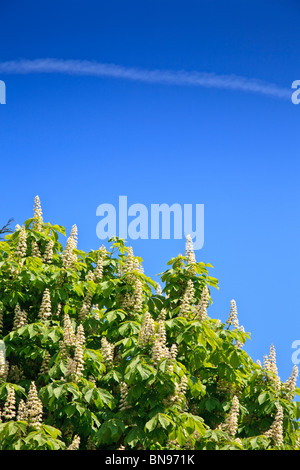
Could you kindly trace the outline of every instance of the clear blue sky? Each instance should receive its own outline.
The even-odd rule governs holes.
[[[119,1],[79,0],[12,1],[0,3],[0,78],[6,82],[7,105],[0,105],[0,141],[1,177],[0,226],[12,217],[20,224],[32,215],[34,196],[40,195],[45,220],[64,225],[68,231],[75,222],[79,231],[79,247],[84,250],[95,249],[103,243],[96,237],[96,207],[102,203],[117,204],[119,195],[128,195],[128,204],[143,203],[148,207],[155,203],[205,204],[205,246],[196,253],[197,260],[211,263],[215,268],[210,273],[219,279],[221,290],[212,292],[214,303],[209,313],[213,317],[226,321],[232,297],[237,301],[240,322],[252,336],[245,348],[253,358],[262,360],[272,343],[275,347],[280,378],[286,381],[292,369],[292,342],[300,338],[299,266],[300,262],[299,239],[300,230],[299,197],[300,106],[293,105],[290,100],[242,90],[130,80],[121,77],[52,73],[21,73],[17,65],[14,72],[1,74],[1,63],[49,58],[62,60],[95,61],[101,64],[113,64],[130,69],[196,72],[220,75],[235,75],[274,84],[281,89],[290,89],[293,81],[300,78],[299,62],[300,40],[300,6],[298,1],[254,0],[183,0]],[[166,268],[166,261],[184,250],[184,240],[129,240],[135,253],[144,259],[145,273],[153,277]]]

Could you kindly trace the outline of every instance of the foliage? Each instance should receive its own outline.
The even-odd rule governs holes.
[[[233,300],[231,316],[226,324],[207,315],[211,301],[211,289],[219,287],[217,280],[209,274],[210,265],[195,261],[188,239],[186,253],[170,260],[167,270],[161,274],[162,290],[158,284],[144,274],[140,258],[121,239],[111,238],[109,251],[104,247],[86,253],[77,249],[77,227],[73,227],[64,248],[61,239],[67,235],[63,226],[44,223],[37,197],[33,216],[0,243],[0,327],[6,353],[0,357],[0,405],[2,412],[0,427],[0,450],[27,449],[35,450],[48,449],[223,449],[298,449],[298,434],[299,403],[292,400],[299,391],[295,386],[294,376],[286,383],[281,383],[277,375],[273,349],[264,366],[254,363],[242,347],[249,336],[238,324],[236,307]]]

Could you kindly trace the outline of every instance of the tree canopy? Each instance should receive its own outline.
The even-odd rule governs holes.
[[[243,348],[250,335],[239,323],[237,305],[233,299],[228,307],[228,320],[224,323],[209,316],[209,309],[218,280],[210,275],[211,265],[196,260],[191,238],[187,237],[184,255],[179,255],[170,260],[158,283],[144,273],[142,261],[124,241],[116,237],[109,240],[109,246],[86,252],[78,249],[76,224],[67,237],[64,226],[44,222],[40,201],[37,195],[32,216],[0,242],[0,450],[6,450],[145,449],[246,450],[299,449],[299,402],[293,400],[300,390],[295,386],[298,370],[294,367],[288,380],[282,383],[278,375],[275,349],[272,344],[262,364],[254,362]]]

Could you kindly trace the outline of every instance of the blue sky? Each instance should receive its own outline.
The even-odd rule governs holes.
[[[290,99],[266,93],[266,89],[291,90],[292,81],[300,79],[299,62],[300,39],[299,28],[300,6],[297,1],[257,0],[210,0],[93,1],[20,1],[1,2],[0,55],[0,77],[6,84],[6,105],[0,105],[0,148],[2,197],[0,201],[0,225],[12,217],[20,224],[32,215],[34,196],[40,195],[45,220],[66,226],[68,232],[76,222],[79,232],[79,248],[86,250],[98,248],[103,242],[96,237],[96,208],[103,203],[117,204],[119,195],[128,195],[128,204],[141,203],[149,207],[154,203],[205,204],[205,240],[203,248],[195,253],[198,260],[211,263],[215,268],[210,273],[219,279],[221,290],[213,292],[214,303],[209,313],[213,318],[227,319],[232,298],[236,299],[240,322],[252,336],[245,348],[253,358],[262,360],[272,343],[275,347],[280,378],[285,381],[293,368],[291,343],[300,338],[299,255],[299,158],[300,106],[293,105]],[[157,279],[156,274],[164,270],[169,259],[184,251],[185,240],[149,240],[127,241],[144,260],[145,273]],[[173,76],[201,78],[203,73],[217,79],[224,76],[219,87],[194,84],[164,82],[165,70]],[[69,65],[67,74],[47,69],[40,73],[24,68],[24,61],[49,59]],[[264,93],[225,87],[231,75],[242,77],[237,83],[264,83]],[[91,63],[117,65],[123,71],[116,76],[91,73]],[[89,73],[75,73],[69,61],[88,61]],[[137,69],[148,77],[156,71],[158,81],[134,80],[132,75]],[[127,72],[132,79],[123,78]]]

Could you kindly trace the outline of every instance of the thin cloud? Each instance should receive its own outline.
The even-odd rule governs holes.
[[[92,61],[82,60],[74,60],[54,59],[48,58],[31,60],[24,59],[2,62],[0,62],[0,74],[34,74],[47,73],[77,75],[99,77],[107,77],[147,83],[152,84],[161,84],[181,86],[191,86],[232,90],[255,93],[283,99],[290,99],[290,90],[258,79],[250,79],[245,77],[234,75],[221,75],[213,73],[180,71],[160,70],[149,70],[132,67],[128,67],[112,64],[106,64]]]

